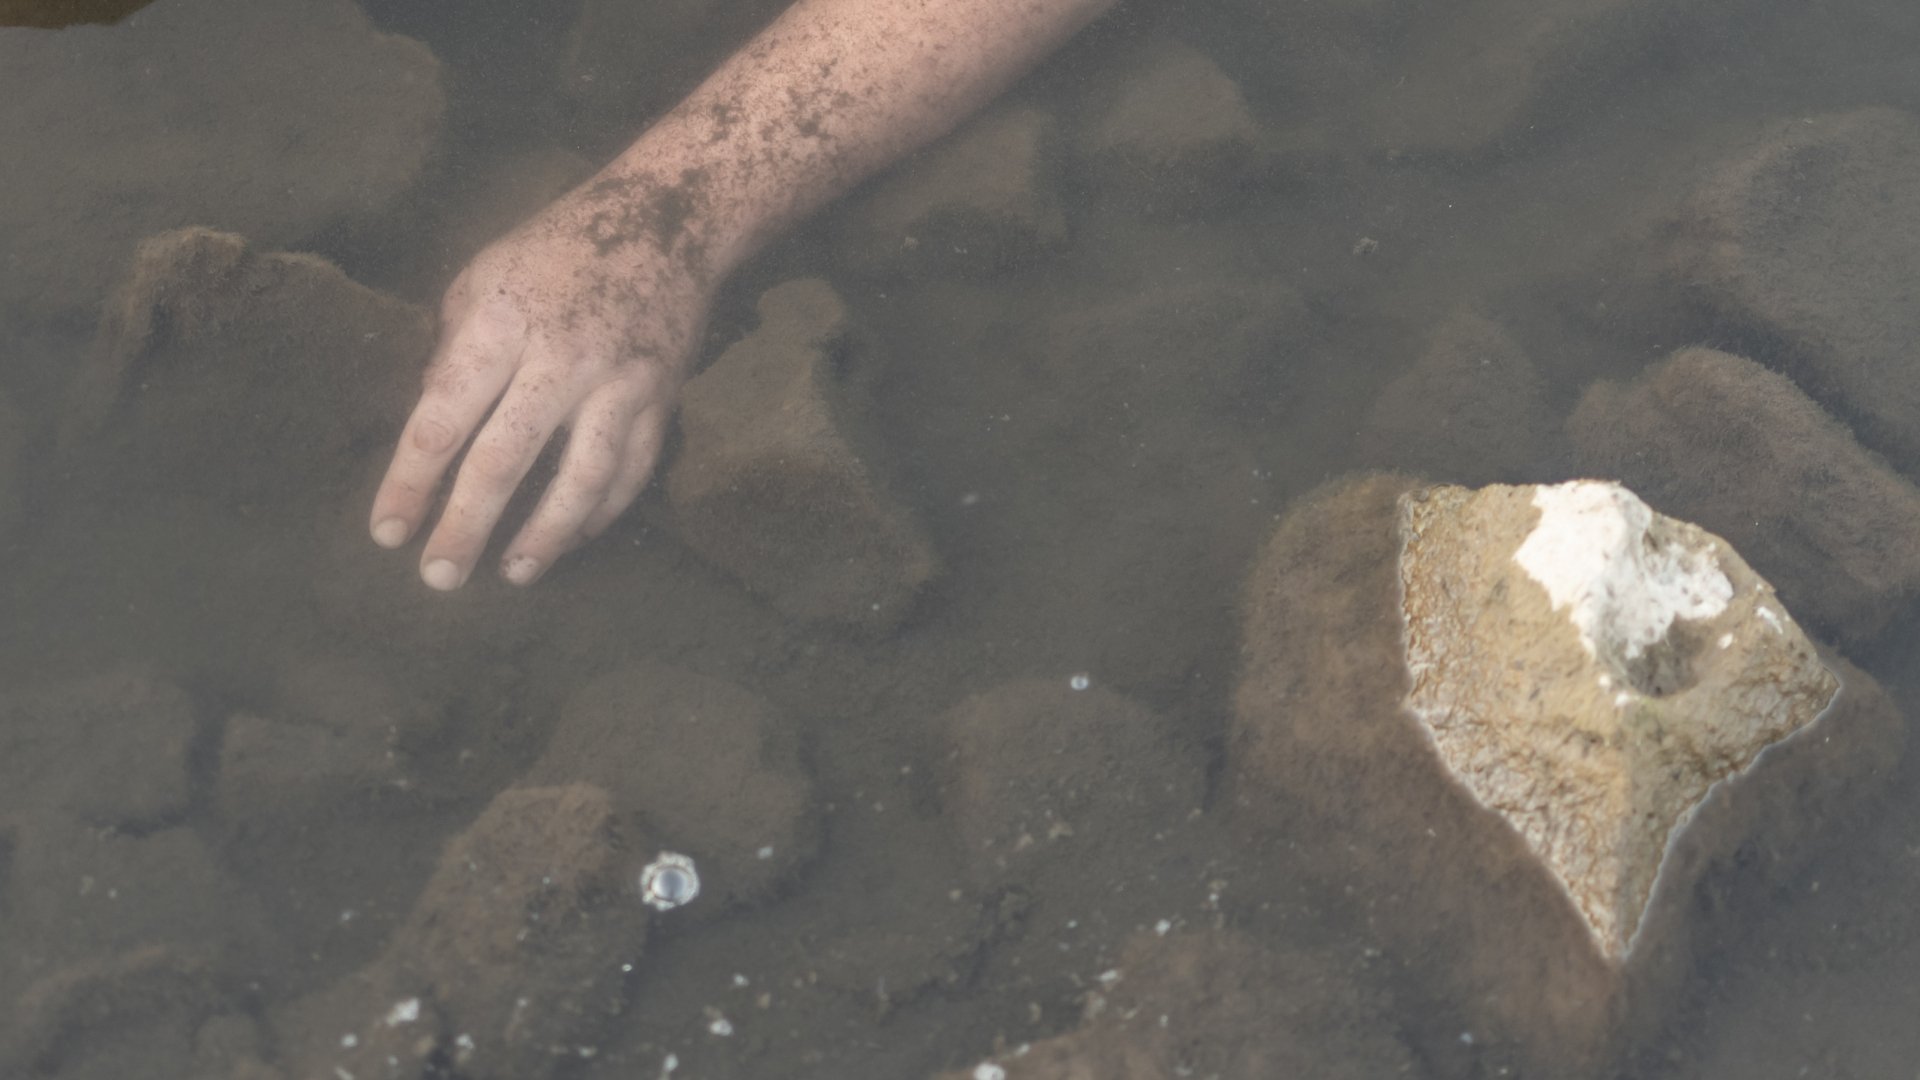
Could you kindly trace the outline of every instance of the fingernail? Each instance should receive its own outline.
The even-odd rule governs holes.
[[[441,591],[451,591],[461,584],[463,576],[458,568],[452,561],[445,559],[435,559],[425,564],[422,570],[422,578],[429,587]]]
[[[396,517],[390,517],[382,520],[372,527],[372,537],[379,546],[390,549],[400,547],[407,539],[410,531],[405,521]]]
[[[506,561],[503,572],[508,581],[516,585],[528,585],[538,577],[541,567],[540,562],[533,557],[523,555],[510,558]]]

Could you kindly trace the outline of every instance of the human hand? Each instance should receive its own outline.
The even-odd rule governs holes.
[[[636,499],[654,470],[693,345],[703,326],[711,294],[704,275],[659,245],[606,242],[604,205],[576,194],[560,201],[474,258],[450,287],[442,304],[441,334],[424,385],[372,506],[371,533],[381,547],[398,548],[422,527],[447,468],[472,437],[447,501],[421,553],[421,578],[436,590],[454,590],[468,579],[512,495],[547,442],[562,426],[568,431],[557,474],[501,559],[501,573],[513,584],[530,584],[567,551],[603,530]]]

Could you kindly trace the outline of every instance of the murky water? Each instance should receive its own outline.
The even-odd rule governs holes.
[[[1330,480],[1379,468],[1469,484],[1559,479],[1592,469],[1591,426],[1566,423],[1596,382],[1631,383],[1680,347],[1708,344],[1783,373],[1878,458],[1739,431],[1732,414],[1683,414],[1701,449],[1644,482],[1655,505],[1733,537],[1811,629],[1911,711],[1920,465],[1903,409],[1920,398],[1920,326],[1905,299],[1920,251],[1920,10],[1901,0],[1139,4],[1103,18],[961,131],[783,234],[718,291],[664,475],[614,527],[524,591],[482,568],[450,596],[420,584],[417,543],[389,553],[366,538],[370,500],[418,388],[441,292],[480,247],[594,172],[784,5],[763,0],[656,5],[161,0],[118,24],[0,34],[0,1000],[0,1073],[41,1077],[919,1077],[996,1061],[1008,1076],[1145,1075],[1892,1077],[1915,1074],[1920,787],[1890,750],[1857,761],[1805,846],[1755,837],[1703,888],[1681,979],[1604,1067],[1554,1060],[1537,1031],[1475,1029],[1485,1006],[1446,993],[1450,945],[1409,947],[1405,896],[1354,883],[1415,838],[1350,835],[1299,807],[1250,816],[1234,720],[1253,570],[1286,512]],[[655,912],[638,880],[667,851],[698,864],[699,896]],[[556,465],[548,454],[508,518],[521,519]],[[763,354],[795,396],[764,393]]]

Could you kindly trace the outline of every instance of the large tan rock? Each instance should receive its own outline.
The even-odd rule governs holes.
[[[1782,600],[1811,624],[1845,638],[1863,638],[1878,632],[1920,589],[1920,491],[1856,441],[1851,432],[1784,377],[1749,360],[1706,348],[1688,348],[1651,368],[1629,383],[1598,382],[1587,390],[1566,425],[1581,470],[1621,480],[1661,510],[1696,522],[1731,541],[1778,589]]]
[[[1771,591],[1724,542],[1692,525],[1659,516],[1619,484],[1584,481],[1547,487],[1429,488],[1402,500],[1404,547],[1400,562],[1411,712],[1431,737],[1444,766],[1473,796],[1512,826],[1572,899],[1604,959],[1617,964],[1630,949],[1666,847],[1712,784],[1745,769],[1759,753],[1816,718],[1839,686]]]
[[[435,148],[444,104],[438,61],[417,41],[379,32],[353,0],[323,0],[284,7],[233,0],[170,0],[145,8],[113,28],[0,29],[0,144],[14,149],[0,166],[0,253],[0,308],[45,316],[87,314],[104,296],[134,244],[152,233],[188,224],[244,232],[269,245],[286,244],[380,209],[412,183]]]
[[[1920,468],[1920,370],[1914,363],[1914,343],[1920,340],[1920,309],[1912,301],[1911,282],[1920,276],[1920,191],[1910,180],[1920,169],[1920,119],[1895,109],[1876,108],[1781,121],[1749,150],[1722,165],[1696,195],[1677,227],[1673,278],[1728,318],[1780,342],[1812,378],[1805,384],[1853,426],[1862,441],[1911,474]]]
[[[893,624],[937,567],[931,545],[907,509],[889,497],[862,429],[856,387],[840,373],[857,348],[844,304],[825,282],[808,278],[771,289],[758,303],[761,325],[685,386],[681,417],[685,446],[667,474],[667,489],[680,535],[701,555],[730,572],[790,617],[881,627]]]
[[[1588,1076],[1660,1026],[1692,961],[1691,939],[1712,890],[1764,889],[1806,859],[1821,823],[1866,798],[1900,752],[1902,721],[1868,677],[1834,663],[1842,691],[1770,591],[1722,540],[1680,523],[1655,518],[1617,488],[1433,490],[1401,477],[1367,476],[1304,498],[1281,524],[1248,582],[1243,670],[1229,745],[1229,799],[1243,828],[1298,841],[1311,871],[1355,896],[1372,928],[1409,968],[1422,1002],[1416,1039],[1440,1053],[1466,1029],[1489,1056],[1537,1076]]]

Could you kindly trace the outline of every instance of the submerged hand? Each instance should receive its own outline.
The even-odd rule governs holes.
[[[443,303],[441,334],[419,399],[372,506],[371,531],[376,542],[389,549],[404,544],[424,523],[444,474],[463,446],[467,446],[446,504],[421,554],[421,576],[433,589],[450,590],[466,582],[511,496],[551,437],[562,427],[568,432],[557,475],[503,555],[500,572],[513,584],[530,584],[567,551],[605,528],[635,500],[655,468],[690,353],[704,321],[710,292],[701,275],[650,244],[606,244],[599,210],[588,200],[570,196],[477,255],[450,287]]]

